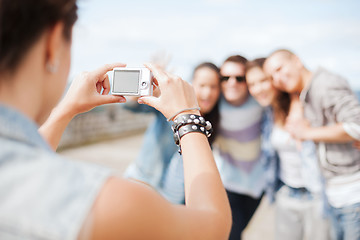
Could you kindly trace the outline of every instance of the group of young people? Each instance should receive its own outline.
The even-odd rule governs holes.
[[[284,48],[273,52],[266,58],[260,58],[249,61],[241,55],[229,56],[219,68],[209,62],[202,63],[195,68],[191,82],[198,100],[202,115],[211,119],[214,126],[213,136],[209,140],[216,163],[231,206],[233,223],[229,239],[239,239],[258,206],[264,192],[275,205],[275,239],[360,239],[360,209],[360,151],[353,143],[360,140],[360,108],[359,101],[344,78],[321,68],[311,73],[294,53]],[[184,175],[182,157],[178,154],[167,129],[169,124],[164,117],[159,114],[145,135],[142,154],[127,168],[125,176],[148,183],[172,203],[179,204],[186,204],[187,198],[184,192]],[[134,109],[141,107],[129,102],[127,108]]]

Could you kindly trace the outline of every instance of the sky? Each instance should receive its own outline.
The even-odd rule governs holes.
[[[204,61],[211,61],[219,66],[229,55],[240,54],[250,60],[259,57],[265,57],[275,50],[281,48],[290,49],[300,57],[307,68],[313,71],[320,66],[343,76],[348,80],[352,88],[360,91],[360,1],[356,0],[270,0],[184,0],[180,1],[164,0],[154,0],[150,1],[140,0],[123,1],[119,0],[78,0],[79,8],[79,19],[74,28],[72,55],[72,66],[70,74],[70,79],[83,71],[90,71],[106,63],[119,62],[126,63],[130,66],[139,66],[157,57],[168,63],[168,69],[188,81],[195,66]]]

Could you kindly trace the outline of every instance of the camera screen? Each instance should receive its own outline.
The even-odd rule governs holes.
[[[138,92],[140,71],[138,70],[125,70],[127,71],[119,70],[115,70],[114,74],[113,85],[113,92],[120,93],[132,93],[137,94]]]

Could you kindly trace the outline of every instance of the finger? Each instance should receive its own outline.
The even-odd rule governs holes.
[[[153,75],[157,81],[158,85],[161,85],[161,83],[159,82],[163,81],[168,78],[168,75],[160,68],[152,64],[146,63],[147,64],[143,64],[153,73]]]
[[[110,71],[111,71],[116,67],[125,67],[126,65],[127,64],[119,63],[114,63],[110,64],[106,64],[94,71],[94,73],[98,76],[104,75],[105,74]]]
[[[96,83],[96,88],[98,93],[101,93],[102,88],[102,84],[99,82]]]
[[[105,77],[102,84],[103,88],[102,96],[103,95],[108,95],[108,94],[110,91],[110,83],[109,78],[107,74],[105,74]]]
[[[178,78],[180,77],[172,73],[170,73],[168,71],[167,76],[174,79]]]
[[[154,97],[159,97],[161,94],[161,92],[159,88],[157,86],[155,89],[154,87],[153,94]]]
[[[118,95],[99,95],[98,101],[97,99],[99,105],[107,104],[112,103],[120,103],[118,102],[122,103],[126,102],[126,98],[122,96]]]
[[[156,108],[158,101],[159,101],[158,98],[151,96],[145,96],[147,97],[143,96],[145,97],[141,97],[138,99],[138,103],[141,104],[145,104],[150,106],[154,108]]]
[[[153,84],[155,87],[159,87],[157,86],[159,85],[157,80],[154,76],[153,78]]]

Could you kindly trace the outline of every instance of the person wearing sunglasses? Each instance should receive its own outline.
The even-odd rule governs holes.
[[[265,167],[260,159],[261,151],[261,146],[260,141],[261,131],[262,107],[253,99],[249,93],[245,78],[245,67],[247,59],[239,55],[235,55],[227,58],[221,67],[221,88],[222,94],[219,105],[220,117],[219,131],[213,147],[214,154],[225,189],[226,188],[232,211],[233,221],[233,225],[229,239],[240,239],[241,235],[254,213],[260,202],[265,186]]]
[[[245,82],[246,80],[245,76],[222,76],[221,79],[222,82],[227,81],[231,78],[235,78],[236,82],[241,83],[241,82]]]

